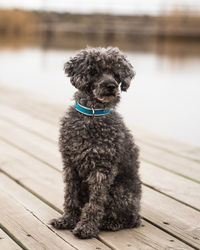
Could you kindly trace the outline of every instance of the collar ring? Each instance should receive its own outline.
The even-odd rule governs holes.
[[[91,108],[92,110],[92,115],[94,118],[95,114],[95,111],[93,107]]]

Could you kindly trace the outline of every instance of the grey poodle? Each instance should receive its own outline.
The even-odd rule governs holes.
[[[131,64],[118,48],[107,47],[109,48],[88,48],[79,52],[76,56],[70,59],[64,66],[65,73],[70,77],[71,83],[79,90],[74,94],[75,106],[70,107],[61,121],[59,146],[63,161],[63,174],[65,186],[64,203],[64,213],[62,217],[51,221],[51,225],[58,229],[73,229],[74,235],[80,238],[87,238],[96,237],[100,230],[104,230],[115,231],[126,228],[131,228],[139,226],[141,221],[139,213],[140,208],[141,190],[141,183],[138,172],[139,165],[138,156],[138,149],[133,140],[131,133],[126,127],[121,116],[115,110],[116,105],[120,102],[119,85],[122,91],[126,91],[129,87],[131,80],[134,76],[134,72]]]

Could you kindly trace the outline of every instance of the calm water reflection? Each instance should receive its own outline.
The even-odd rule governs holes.
[[[195,47],[194,44],[177,45],[177,43],[172,47],[166,44],[164,51],[162,47],[150,49],[139,49],[135,46],[136,49],[130,49],[126,53],[134,66],[136,71],[136,76],[129,91],[122,94],[122,101],[118,108],[125,118],[127,122],[150,131],[181,141],[191,144],[200,146],[200,117],[199,113],[200,103],[200,54],[199,46]],[[37,46],[20,47],[17,49],[3,45],[0,49],[0,83],[8,86],[26,89],[52,99],[54,99],[64,104],[71,101],[74,88],[70,85],[69,80],[65,77],[62,69],[65,61],[77,51],[70,49],[55,49],[51,48],[47,49]]]

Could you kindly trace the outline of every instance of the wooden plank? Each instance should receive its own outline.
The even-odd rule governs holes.
[[[64,189],[63,184],[61,173],[45,164],[43,162],[39,161],[14,147],[4,142],[0,141],[1,156],[0,161],[0,169],[12,176],[18,181],[30,189],[34,192],[44,197],[45,201],[50,203],[51,205],[56,204],[56,207],[62,208],[63,201],[63,197],[62,190]],[[58,186],[61,190],[59,195],[57,194],[58,190]]]
[[[0,230],[0,249],[3,250],[19,250],[22,248],[14,242],[1,228]]]
[[[141,152],[141,159],[149,162],[154,163],[160,167],[167,169],[177,174],[179,174],[185,177],[200,183],[200,173],[199,169],[200,165],[197,162],[190,160],[184,158],[165,151],[166,150],[159,149],[155,147],[154,148],[150,146],[140,142],[139,144]],[[16,124],[21,128],[28,130],[28,131],[36,134],[57,144],[58,138],[58,132],[59,128],[47,122],[42,121],[38,119],[34,118],[27,114],[14,109],[15,108],[10,108],[4,105],[0,105],[0,117]],[[17,143],[21,148],[20,142]]]
[[[58,139],[58,126],[53,125],[47,122],[41,120],[37,118],[33,117],[29,114],[23,112],[11,107],[5,106],[7,105],[0,104],[0,118],[3,120],[9,121],[17,126],[34,133],[46,139],[55,142],[53,143],[57,143]]]
[[[0,159],[0,165],[3,171],[13,178],[22,185],[24,186],[40,197],[40,199],[52,204],[55,207],[62,210],[63,192],[63,184],[61,178],[61,174],[57,171],[42,163],[17,149],[4,142],[0,142],[0,147],[2,150],[2,157],[4,154],[6,158]],[[186,230],[187,228],[191,229],[191,225],[195,228],[199,228],[199,221],[194,218],[200,218],[199,213],[191,208],[186,206],[148,188],[147,187],[148,192],[145,191],[147,198],[143,199],[142,206],[143,208],[148,207],[147,211],[143,209],[141,214],[147,219],[158,225],[165,230],[166,230],[180,238],[183,238],[187,242],[192,245],[200,247],[199,238],[197,238],[196,230]],[[176,212],[180,216],[172,215],[176,206]],[[161,213],[160,217],[157,208],[161,207]],[[170,222],[169,224],[165,224],[162,222]],[[179,223],[179,218],[181,218],[181,223]],[[106,239],[103,235],[103,240]],[[153,194],[154,191],[157,195]]]
[[[15,200],[13,196],[9,196],[6,192],[4,187],[4,190],[0,189],[0,211],[1,209],[0,217],[0,221],[4,228],[18,239],[26,248],[35,249],[59,249],[57,250],[64,249],[75,249],[62,239],[56,234],[54,233],[28,210],[21,205],[20,203]]]
[[[200,183],[200,163],[181,157],[165,151],[164,150],[153,147],[140,142],[139,145],[141,153],[141,159],[153,164],[155,164],[161,167],[169,170],[172,172],[190,179],[198,183]]]
[[[51,219],[55,218],[60,216],[60,214],[40,200],[25,189],[12,180],[0,172],[0,190],[12,199],[14,202],[19,203],[28,211],[36,217],[41,222],[46,226],[46,228],[50,227],[48,224]],[[108,250],[110,248],[98,240],[97,239],[81,240],[74,237],[70,230],[57,230],[51,227],[51,231],[55,232],[59,237],[69,244],[77,249],[87,250],[98,249],[103,249]],[[55,249],[50,244],[47,249]],[[66,244],[65,248],[59,248],[62,249],[67,249],[68,245]],[[21,224],[22,228],[24,224],[22,219]],[[27,241],[23,241],[24,245]],[[5,222],[5,228],[7,225]],[[11,228],[11,232],[13,232],[12,230]],[[26,232],[29,233],[29,231]]]
[[[24,111],[36,118],[38,117],[47,121],[49,121],[57,125],[57,121],[59,117],[59,114],[63,114],[62,113],[66,107],[67,106],[59,105],[59,104],[40,97],[35,94],[34,95],[34,96],[28,92],[24,91],[20,91],[17,89],[10,89],[4,86],[0,85],[0,103],[3,103],[11,107],[14,107]]]
[[[131,127],[134,132],[135,132],[135,136],[138,141],[147,145],[165,150],[167,152],[169,152],[183,157],[194,161],[200,162],[200,147],[192,146],[193,145],[188,145],[182,142],[179,142],[170,138],[163,137],[159,135],[159,136],[154,133],[149,132],[145,131],[142,129],[134,127]]]
[[[0,122],[0,126],[1,130],[0,133],[0,137],[10,141],[12,143],[19,148],[25,151],[31,155],[52,166],[53,167],[60,169],[62,165],[61,158],[60,154],[58,150],[58,146],[56,144],[46,140],[45,139],[27,131],[21,128],[17,127],[13,124],[7,121],[1,119]]]
[[[99,237],[106,238],[106,241],[110,243],[111,247],[118,249],[128,250],[133,249],[137,250],[139,249],[144,250],[149,249],[147,250],[154,249],[158,250],[161,249],[194,249],[187,245],[182,242],[158,229],[158,228],[143,220],[142,227],[132,230],[134,229],[123,230],[115,232],[110,232],[108,233],[102,232]]]
[[[143,185],[142,202],[142,215],[149,221],[151,221],[157,225],[162,228],[165,224],[165,229],[171,233],[176,235],[176,236],[185,240],[198,249],[200,248],[200,212],[197,211],[176,201],[176,200],[170,198]]]
[[[200,185],[187,179],[180,176],[174,174],[163,169],[155,167],[154,165],[144,162],[142,162],[141,167],[141,174],[142,180],[146,185],[150,186],[155,189],[170,196],[187,204],[197,209],[198,210],[200,210]]]

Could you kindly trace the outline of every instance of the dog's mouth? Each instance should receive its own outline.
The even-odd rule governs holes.
[[[105,102],[107,103],[113,101],[118,95],[118,90],[105,92],[97,91],[96,88],[93,92],[94,95],[96,99],[100,100],[100,101],[105,103]]]
[[[110,92],[104,93],[104,96],[108,97],[110,96],[113,97],[111,96],[116,97],[117,95],[117,91],[114,91]]]

